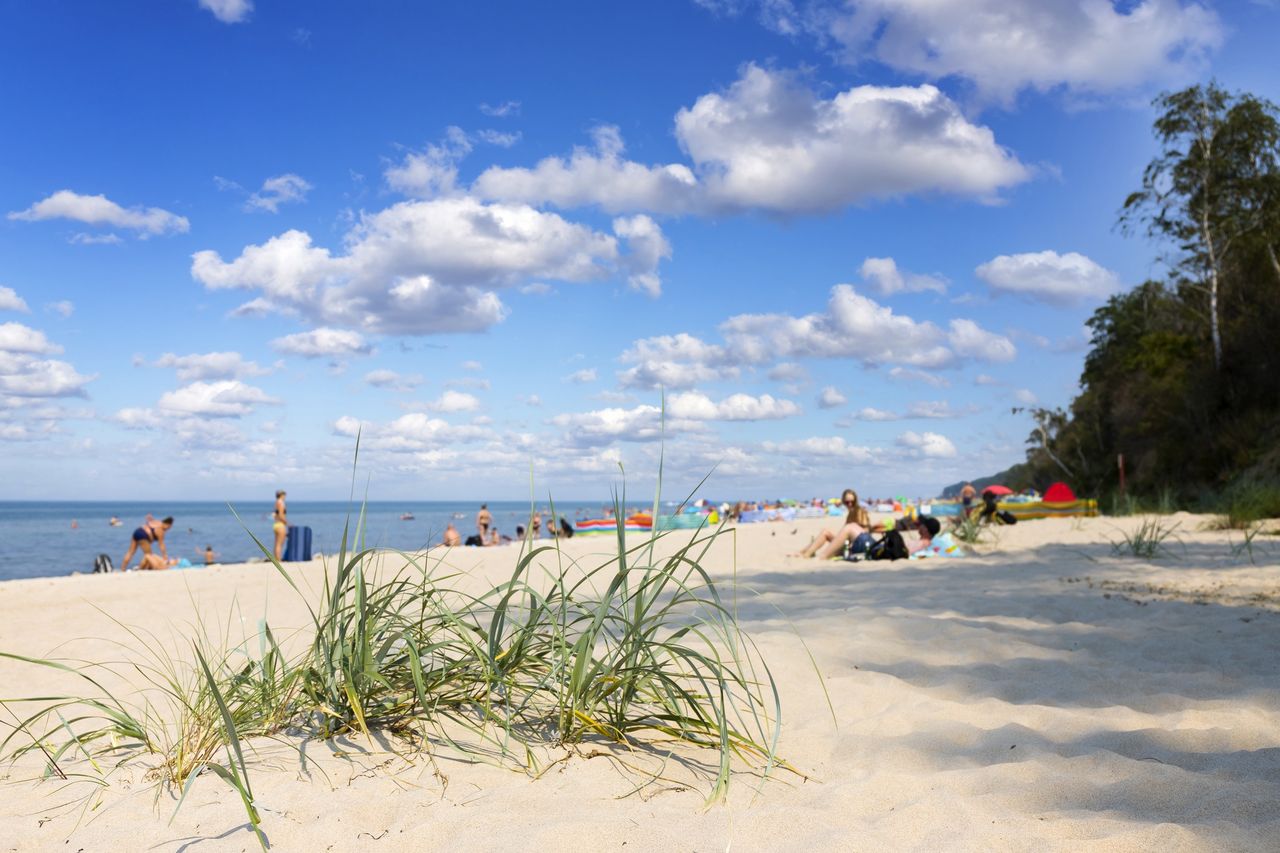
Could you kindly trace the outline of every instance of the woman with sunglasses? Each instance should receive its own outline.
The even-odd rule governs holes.
[[[861,504],[855,491],[847,488],[842,494],[841,501],[847,510],[846,523],[839,531],[823,530],[802,550],[801,557],[812,557],[816,554],[824,559],[839,555],[849,543],[856,541],[861,534],[869,534],[870,519],[866,510]]]

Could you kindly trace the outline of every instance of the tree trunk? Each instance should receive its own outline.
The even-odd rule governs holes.
[[[1050,438],[1046,429],[1043,424],[1037,421],[1037,431],[1041,438],[1042,444],[1042,448],[1050,458],[1062,471],[1066,473],[1069,479],[1074,479],[1075,475],[1073,471],[1067,466],[1062,461],[1049,447]]]
[[[1209,227],[1207,209],[1202,208],[1201,215],[1201,235],[1207,250],[1209,262],[1208,274],[1209,278],[1211,338],[1213,348],[1215,372],[1220,372],[1222,363],[1222,345],[1219,318],[1219,277],[1218,264],[1212,232]]]
[[[1278,280],[1280,280],[1280,259],[1278,259],[1275,249],[1268,240],[1266,244],[1267,252],[1270,262]]]
[[[1209,220],[1209,205],[1216,187],[1212,186],[1210,165],[1213,161],[1213,144],[1217,131],[1216,127],[1206,138],[1202,137],[1200,142],[1204,159],[1201,175],[1201,183],[1203,196],[1200,209],[1200,223],[1201,237],[1208,255],[1209,266],[1210,304],[1210,320],[1215,372],[1220,372],[1222,363],[1222,347],[1219,322],[1218,300],[1219,286],[1219,262]],[[1206,128],[1213,126],[1213,120],[1209,112],[1207,102],[1201,101],[1202,117]]]

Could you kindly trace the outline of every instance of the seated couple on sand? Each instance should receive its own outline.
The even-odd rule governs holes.
[[[867,510],[860,504],[855,490],[847,489],[842,493],[841,502],[848,510],[844,526],[838,530],[823,530],[800,552],[800,556],[828,559],[844,555],[848,548],[854,553],[865,551],[872,544],[871,523]],[[907,550],[910,555],[926,552],[939,534],[941,526],[937,519],[929,516],[921,516],[910,523],[910,528],[914,528],[920,540]]]

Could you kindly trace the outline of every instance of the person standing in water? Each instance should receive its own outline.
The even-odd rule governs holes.
[[[282,560],[284,548],[288,530],[287,513],[285,498],[286,494],[285,490],[277,490],[273,514],[274,556],[277,561]]]
[[[492,525],[492,516],[487,508],[487,504],[482,504],[476,518],[477,529],[481,543],[486,543],[490,540],[489,530]]]
[[[138,527],[133,533],[129,547],[121,563],[121,571],[126,571],[136,551],[141,550],[144,558],[152,554],[152,543],[156,543],[162,556],[167,560],[168,556],[164,536],[172,528],[174,521],[173,517],[167,517],[159,521],[149,516],[142,526]]]

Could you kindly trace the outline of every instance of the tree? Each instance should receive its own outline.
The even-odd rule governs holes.
[[[1280,273],[1270,233],[1276,226],[1277,159],[1280,154],[1280,126],[1275,105],[1251,95],[1232,95],[1213,83],[1159,96],[1153,104],[1162,111],[1153,128],[1163,150],[1143,171],[1143,188],[1125,199],[1119,223],[1127,231],[1142,223],[1148,234],[1174,241],[1180,253],[1173,268],[1208,297],[1208,317],[1216,372],[1222,369],[1223,349],[1220,313],[1220,291],[1224,266],[1242,242],[1261,235],[1278,277]]]

